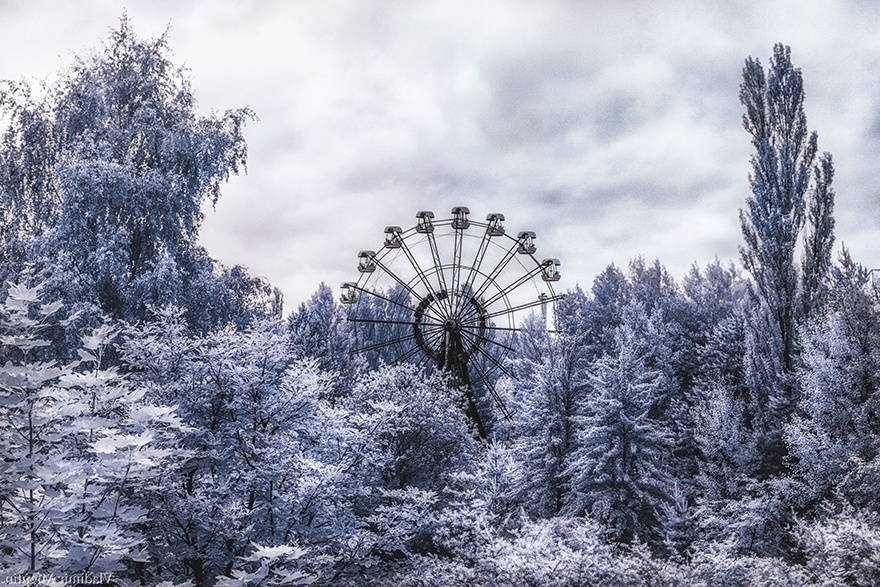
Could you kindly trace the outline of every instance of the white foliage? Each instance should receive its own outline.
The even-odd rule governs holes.
[[[143,391],[128,384],[115,369],[102,369],[100,357],[112,339],[111,330],[102,325],[86,337],[93,360],[60,366],[34,358],[35,349],[41,348],[39,330],[65,324],[51,319],[61,306],[39,304],[39,288],[10,287],[15,297],[2,321],[3,331],[26,335],[9,337],[3,342],[16,348],[21,359],[6,363],[0,372],[4,416],[0,423],[9,478],[2,485],[0,540],[9,554],[3,568],[9,571],[25,569],[72,573],[120,571],[122,560],[145,540],[137,527],[145,512],[128,499],[133,489],[156,475],[169,451],[156,446],[168,441],[167,433],[149,424],[133,428],[126,414],[143,399]],[[30,312],[44,315],[38,322],[18,319]]]
[[[823,587],[830,587],[840,585],[852,585],[866,587],[880,583],[880,527],[877,520],[872,516],[850,510],[846,510],[813,523],[799,523],[798,536],[806,555],[806,567],[811,584]]]

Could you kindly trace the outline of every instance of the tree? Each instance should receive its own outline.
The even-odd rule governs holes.
[[[533,315],[526,319],[523,329],[516,341],[518,359],[513,360],[513,367],[518,379],[514,383],[513,411],[515,435],[514,452],[523,468],[516,490],[529,514],[545,517],[557,516],[562,510],[567,491],[566,465],[575,447],[576,418],[583,413],[587,376],[581,360],[582,350],[578,344],[583,336],[570,331],[571,323],[561,327],[556,335],[549,334],[541,317]],[[572,299],[564,298],[559,305],[571,310]],[[572,314],[566,311],[563,316]]]
[[[644,258],[640,256],[632,260],[629,265],[629,279],[631,286],[632,298],[642,304],[649,314],[658,309],[668,307],[669,301],[676,298],[678,294],[678,289],[673,278],[658,260],[649,265],[645,262]]]
[[[869,425],[870,420],[872,373],[876,371],[877,351],[862,352],[852,332],[847,332],[846,320],[838,314],[833,314],[817,325],[806,339],[805,355],[808,360],[802,375],[804,395],[800,413],[786,429],[786,440],[797,460],[796,472],[803,483],[803,501],[812,508],[819,501],[829,499],[841,481],[846,469],[855,465],[860,458],[876,453],[877,441]]]
[[[865,284],[868,279],[867,270],[852,261],[844,248],[829,294],[825,312],[813,320],[805,338],[805,366],[800,373],[803,397],[798,415],[786,430],[786,439],[797,460],[796,474],[802,486],[802,511],[811,512],[836,505],[840,501],[880,512],[872,496],[880,460],[880,427],[877,416],[880,410],[880,319],[877,308],[877,291],[868,291]]]
[[[23,83],[5,82],[5,89],[0,89],[0,111],[8,116],[10,123],[3,133],[0,143],[0,212],[0,279],[9,280],[27,260],[28,249],[35,239],[45,236],[59,222],[60,200],[53,171],[57,164],[58,154],[53,147],[54,132],[51,117],[52,102],[45,96],[46,88],[34,89]]]
[[[48,345],[43,332],[53,326],[64,326],[55,316],[61,304],[39,304],[39,287],[29,288],[22,284],[11,284],[2,311],[2,347],[5,361],[0,372],[0,390],[3,408],[0,432],[4,458],[4,474],[0,488],[2,520],[0,527],[0,549],[6,562],[4,571],[33,572],[51,568],[48,555],[53,554],[58,541],[51,525],[51,516],[58,506],[51,479],[46,478],[45,471],[55,472],[62,468],[65,450],[52,446],[65,426],[64,418],[58,413],[53,391],[60,377],[70,371],[50,361],[39,360],[35,351]]]
[[[814,169],[814,185],[810,191],[807,214],[808,230],[805,236],[805,249],[803,261],[802,298],[803,314],[806,318],[823,309],[827,301],[832,275],[832,249],[834,242],[834,233],[835,221],[833,215],[835,194],[831,185],[834,173],[832,158],[830,153],[825,152],[820,157]]]
[[[95,302],[101,313],[131,321],[147,318],[149,306],[173,303],[196,310],[208,306],[214,311],[190,313],[190,319],[212,319],[211,324],[191,324],[203,329],[215,324],[234,322],[239,317],[223,313],[235,305],[217,299],[220,269],[196,243],[206,201],[216,204],[223,181],[245,169],[247,151],[242,128],[254,114],[246,107],[207,116],[198,115],[187,71],[173,66],[166,35],[147,41],[137,38],[124,16],[101,51],[80,58],[40,95],[22,84],[11,85],[0,96],[0,105],[10,114],[10,124],[0,145],[0,198],[6,211],[3,232],[5,275],[17,273],[25,262],[33,262],[50,282],[47,293],[61,294],[74,310]],[[247,298],[253,292],[230,290],[233,294]],[[269,302],[262,315],[273,311]]]
[[[144,390],[132,384],[114,368],[106,368],[104,358],[117,332],[110,324],[103,324],[83,339],[78,361],[63,365],[40,359],[35,351],[50,345],[44,336],[49,329],[64,327],[70,322],[58,319],[61,303],[41,304],[39,286],[31,288],[19,284],[10,286],[9,295],[0,310],[0,342],[7,360],[0,368],[0,436],[4,474],[0,483],[0,570],[15,573],[45,572],[59,574],[132,573],[146,540],[142,530],[143,514],[134,497],[138,489],[152,484],[175,451],[170,443],[181,426],[172,408],[146,400]]]
[[[817,134],[808,132],[805,112],[803,82],[800,70],[792,65],[789,48],[777,43],[766,77],[759,60],[750,58],[746,60],[740,92],[740,99],[746,109],[742,125],[750,133],[755,151],[751,158],[752,171],[750,181],[752,194],[746,201],[746,210],[739,213],[745,244],[740,250],[744,266],[752,275],[756,288],[756,296],[770,316],[773,330],[766,334],[780,338],[782,371],[787,374],[794,373],[797,348],[797,321],[799,314],[797,269],[795,263],[795,251],[804,219],[805,198],[817,149]]]
[[[690,488],[683,485],[685,480],[692,481],[698,469],[699,450],[694,435],[695,425],[693,409],[697,399],[694,390],[695,375],[700,368],[699,345],[704,342],[704,334],[701,330],[702,310],[694,307],[658,260],[648,266],[640,256],[630,262],[629,275],[634,301],[644,308],[650,323],[649,327],[640,331],[651,351],[646,357],[647,367],[661,372],[665,383],[663,396],[658,398],[652,417],[665,421],[674,437],[673,455],[670,470],[683,483],[682,491],[690,494]]]
[[[280,321],[262,323],[244,332],[219,331],[205,336],[194,336],[186,327],[181,309],[170,307],[159,311],[155,319],[130,331],[121,357],[133,376],[155,400],[175,404],[187,431],[177,437],[177,444],[188,451],[167,465],[159,482],[140,491],[141,505],[151,513],[144,524],[147,533],[149,558],[159,563],[151,571],[157,581],[166,576],[192,578],[196,585],[211,585],[216,576],[230,574],[237,560],[250,554],[251,543],[267,546],[291,545],[298,520],[302,447],[313,442],[318,398],[330,384],[311,362],[293,363],[287,355],[288,341]]]
[[[800,546],[806,555],[805,573],[809,578],[809,584],[825,587],[832,587],[838,585],[875,585],[880,583],[880,535],[877,516],[845,507],[842,511],[812,523],[799,523],[797,530]]]
[[[340,308],[335,302],[333,293],[329,286],[321,282],[317,291],[293,313],[288,317],[287,321],[290,332],[291,351],[295,357],[317,359],[320,369],[340,371],[343,367],[345,355],[350,345],[349,332],[344,321]]]
[[[591,288],[592,297],[589,311],[586,315],[585,326],[587,337],[584,342],[588,345],[585,351],[587,360],[591,361],[602,354],[613,353],[615,348],[615,332],[620,323],[624,308],[628,305],[632,295],[631,286],[622,271],[612,263],[596,277]]]
[[[660,506],[669,501],[668,488],[671,480],[667,469],[668,454],[672,446],[672,439],[665,423],[656,417],[656,407],[666,393],[663,374],[648,366],[649,344],[645,335],[649,324],[642,308],[637,304],[628,308],[624,322],[616,334],[616,354],[598,359],[595,363],[586,401],[590,411],[578,419],[577,446],[569,460],[566,472],[569,482],[569,491],[563,511],[570,515],[589,513],[606,525],[610,539],[616,543],[628,544],[635,540],[651,541],[658,539]]]
[[[458,390],[450,388],[444,375],[438,372],[428,376],[411,365],[387,366],[377,371],[366,373],[357,383],[345,402],[360,421],[359,425],[369,429],[369,456],[364,463],[378,488],[392,490],[411,488],[439,491],[450,482],[450,478],[466,467],[473,457],[477,445],[468,432],[468,424]]]

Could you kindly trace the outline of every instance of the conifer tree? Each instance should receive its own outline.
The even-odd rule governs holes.
[[[349,333],[339,307],[336,303],[331,288],[322,282],[317,291],[293,313],[288,317],[287,321],[290,332],[291,351],[296,358],[316,359],[323,370],[342,369],[345,354],[349,345]]]
[[[528,513],[543,517],[550,517],[561,513],[567,492],[565,468],[576,445],[575,434],[575,421],[583,412],[586,395],[587,373],[581,359],[583,350],[579,342],[584,337],[574,332],[560,332],[555,337],[547,333],[542,319],[533,315],[526,319],[524,328],[517,341],[520,358],[513,362],[517,377],[513,409],[517,434],[514,450],[524,470],[516,491],[523,497]],[[566,300],[562,305],[571,309],[570,301]]]
[[[569,459],[566,474],[569,484],[564,512],[570,515],[589,513],[606,525],[611,540],[617,543],[657,539],[660,529],[659,514],[662,504],[668,503],[671,481],[668,470],[669,453],[674,442],[666,423],[656,417],[656,408],[666,394],[667,383],[661,372],[649,366],[650,343],[646,334],[650,328],[643,308],[636,304],[627,308],[624,319],[615,336],[616,353],[596,360],[586,399],[587,412],[577,420],[577,447]]]

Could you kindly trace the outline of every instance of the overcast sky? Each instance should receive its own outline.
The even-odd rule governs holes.
[[[72,55],[98,47],[126,9],[136,32],[144,38],[161,34],[170,23],[169,43],[176,61],[190,68],[199,105],[205,112],[250,105],[260,118],[247,129],[249,172],[226,185],[216,211],[208,211],[201,238],[210,254],[227,265],[242,264],[284,290],[288,312],[310,296],[322,280],[333,287],[356,278],[356,252],[380,247],[385,225],[413,226],[415,212],[426,208],[445,218],[453,205],[466,205],[480,221],[491,211],[505,214],[509,231],[535,230],[539,256],[561,258],[561,290],[588,285],[611,261],[623,267],[636,255],[659,259],[678,280],[695,263],[703,266],[716,258],[738,261],[739,210],[748,194],[750,138],[742,128],[738,91],[744,59],[751,54],[766,65],[777,41],[791,46],[793,61],[804,72],[809,126],[836,161],[837,237],[868,268],[880,267],[878,192],[880,188],[880,3],[850,0],[731,2],[672,1],[496,1],[406,2],[336,1],[0,0],[0,78],[46,78],[72,62]]]

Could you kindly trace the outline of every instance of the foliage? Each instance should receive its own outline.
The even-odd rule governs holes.
[[[805,200],[817,147],[817,134],[808,132],[803,104],[804,94],[801,71],[792,65],[789,48],[776,44],[767,76],[758,59],[746,59],[739,99],[746,108],[742,125],[750,133],[755,151],[751,158],[752,172],[750,179],[752,195],[747,201],[747,209],[740,214],[745,246],[741,248],[743,264],[753,277],[759,299],[764,303],[771,317],[771,333],[780,337],[782,348],[782,368],[789,373],[793,371],[796,343],[796,324],[798,305],[798,283],[795,262],[795,249],[805,215]]]
[[[124,16],[101,51],[80,57],[51,85],[38,92],[23,83],[9,83],[0,94],[0,105],[11,121],[0,143],[0,201],[4,210],[1,234],[0,277],[8,278],[32,264],[50,284],[47,288],[73,308],[96,303],[99,313],[130,321],[146,319],[149,306],[172,303],[192,309],[187,319],[200,328],[231,323],[240,326],[273,311],[276,294],[267,284],[247,276],[244,269],[223,270],[197,243],[205,202],[216,204],[222,183],[245,168],[247,150],[242,128],[255,115],[246,107],[208,116],[199,116],[187,71],[173,65],[165,34],[153,40],[139,40]]]
[[[514,445],[517,457],[528,473],[522,476],[517,490],[526,501],[527,511],[542,517],[558,515],[562,510],[568,491],[566,466],[577,445],[576,432],[576,420],[585,408],[587,376],[580,361],[579,343],[584,337],[576,333],[567,333],[551,338],[540,320],[535,316],[531,322],[527,321],[517,343],[518,358],[514,362],[518,377],[512,402],[516,431]]]
[[[223,269],[196,245],[204,203],[217,201],[223,181],[244,168],[246,108],[199,117],[186,72],[173,66],[165,38],[138,40],[125,18],[100,52],[80,58],[51,86],[5,85],[0,104],[11,123],[0,139],[0,272],[7,279],[0,315],[0,574],[34,582],[38,573],[71,578],[108,572],[119,585],[395,585],[873,585],[880,581],[880,402],[880,289],[846,250],[832,262],[835,195],[831,155],[816,156],[816,137],[805,128],[803,81],[785,46],[775,47],[768,72],[749,58],[740,92],[753,145],[751,194],[742,213],[744,278],[732,262],[694,266],[679,284],[660,263],[636,257],[623,269],[610,264],[585,290],[577,287],[558,302],[553,332],[537,314],[523,320],[495,390],[512,412],[511,422],[487,417],[490,440],[480,442],[466,415],[467,397],[442,370],[397,363],[393,340],[412,335],[403,310],[409,294],[401,285],[369,297],[356,341],[326,284],[283,321],[277,291],[242,268]],[[348,351],[365,345],[378,351],[353,358]]]
[[[3,308],[2,342],[8,358],[0,371],[3,415],[1,426],[4,460],[0,529],[0,542],[4,557],[3,570],[9,572],[94,573],[123,571],[137,560],[146,541],[141,524],[146,513],[134,497],[137,491],[151,486],[175,451],[170,441],[181,427],[173,408],[151,401],[140,386],[134,385],[114,368],[105,368],[103,358],[118,333],[106,323],[83,338],[78,361],[62,365],[37,358],[36,351],[50,344],[41,334],[47,329],[65,327],[65,321],[56,319],[61,303],[41,304],[42,283],[32,288],[12,284]]]
[[[847,509],[842,512],[822,518],[812,523],[800,523],[798,530],[798,535],[805,553],[806,571],[810,579],[810,584],[823,586],[842,585],[868,586],[877,584],[880,579],[880,534],[876,517]]]
[[[648,350],[641,335],[635,329],[639,320],[644,318],[643,309],[636,303],[626,315],[624,324],[618,332],[616,354],[596,361],[589,388],[588,409],[584,415],[578,418],[579,442],[567,466],[570,495],[563,510],[570,514],[589,513],[603,523],[612,542],[629,544],[636,539],[654,539],[658,528],[657,514],[667,499],[668,476],[666,460],[671,444],[669,431],[655,414],[656,405],[662,400],[665,382],[662,374],[647,364]]]
[[[803,314],[807,318],[814,314],[823,310],[828,298],[833,266],[833,250],[835,221],[833,215],[835,193],[831,185],[834,173],[831,153],[825,152],[819,158],[813,172],[813,186],[809,194],[807,214],[808,230],[804,237],[805,247],[803,262],[802,291]]]

